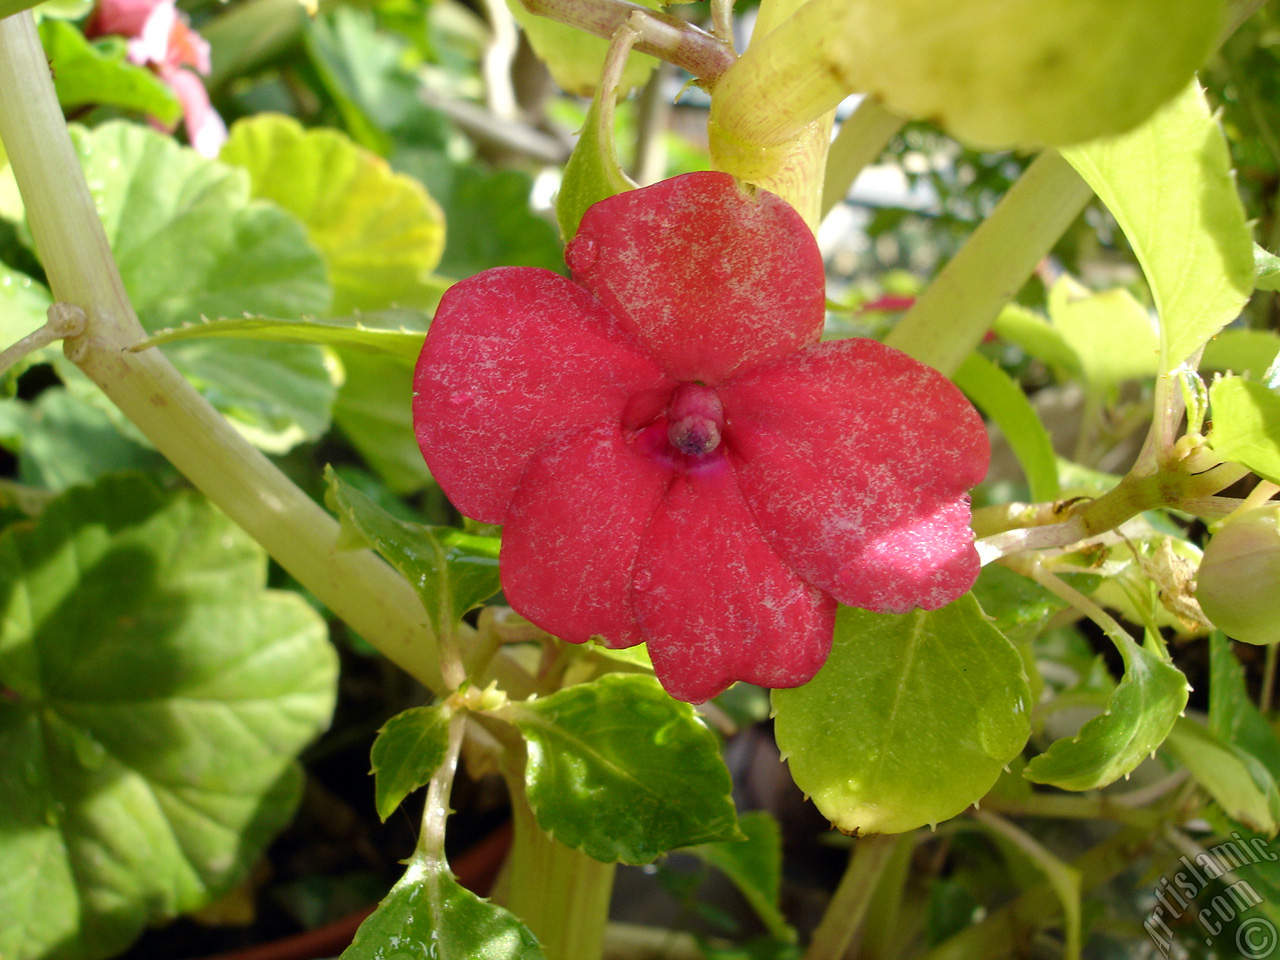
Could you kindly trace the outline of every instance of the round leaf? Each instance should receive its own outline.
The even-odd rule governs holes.
[[[896,833],[948,819],[981,798],[997,780],[1003,766],[1019,753],[1029,736],[1029,690],[1021,659],[1007,639],[992,627],[971,594],[945,607],[901,615],[885,615],[841,607],[831,654],[824,668],[806,686],[773,692],[777,741],[797,784],[838,829],[851,833]]]
[[[648,863],[672,848],[741,837],[730,792],[732,784],[714,735],[699,720],[690,705],[671,699],[653,677],[640,674],[611,674],[539,699],[510,706],[505,717],[516,724],[528,743],[527,796],[541,828],[562,843],[603,862]]]
[[[50,505],[35,524],[11,527],[0,538],[0,834],[0,954],[8,959],[104,957],[118,952],[149,923],[201,907],[242,878],[274,832],[286,823],[301,792],[295,753],[327,724],[333,705],[336,661],[322,621],[298,595],[264,590],[267,560],[263,551],[210,504],[193,494],[167,495],[138,477],[112,477],[91,488],[76,488]]]
[[[306,130],[296,121],[283,115],[262,114],[235,123],[219,159],[248,171],[254,196],[271,200],[299,218],[326,261],[334,292],[333,312],[337,314],[384,309],[391,306],[430,308],[439,300],[439,284],[430,279],[444,249],[445,224],[440,208],[418,181],[392,171],[384,160],[338,131],[326,129]]]

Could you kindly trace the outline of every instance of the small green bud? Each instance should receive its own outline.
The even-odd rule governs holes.
[[[1267,506],[1250,511],[1227,523],[1212,539],[1205,549],[1197,577],[1196,595],[1203,612],[1215,626],[1236,640],[1257,644],[1268,644],[1280,641],[1280,506]]]

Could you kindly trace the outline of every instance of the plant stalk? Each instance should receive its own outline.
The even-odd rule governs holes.
[[[850,862],[814,934],[803,960],[840,960],[848,954],[860,933],[868,908],[881,876],[900,842],[909,842],[909,835],[870,835],[857,839]]]
[[[511,798],[515,834],[505,876],[506,906],[529,927],[539,941],[548,960],[601,960],[604,954],[604,943],[616,864],[602,863],[553,839],[539,828],[524,791],[523,758],[513,758],[514,751],[508,748],[504,765]]]
[[[1087,184],[1055,150],[1043,152],[1014,184],[989,217],[974,231],[960,251],[950,260],[884,341],[949,376],[978,344],[1003,307],[1008,304],[1094,194]]]

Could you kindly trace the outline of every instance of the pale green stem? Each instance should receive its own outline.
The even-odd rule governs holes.
[[[81,309],[66,304],[55,304],[49,306],[47,322],[0,353],[0,375],[4,374],[17,363],[32,353],[59,340],[78,337],[84,332],[86,317]]]
[[[510,790],[515,834],[505,877],[506,906],[530,928],[540,943],[548,960],[601,960],[616,864],[602,863],[549,837],[538,825],[524,791],[523,765],[508,747],[504,772]]]
[[[833,208],[843,201],[860,172],[880,155],[896,133],[905,125],[905,119],[885,109],[875,98],[868,96],[863,98],[851,116],[843,122],[830,146],[826,169],[821,211],[824,218]]]
[[[44,54],[29,13],[0,21],[0,134],[24,200],[31,230],[56,300],[83,310],[88,323],[84,334],[64,343],[66,352],[172,463],[322,602],[394,662],[436,691],[443,689],[435,639],[417,595],[408,583],[370,551],[338,551],[338,523],[229,426],[156,349],[134,353],[127,349],[145,336],[127,297],[56,100]],[[528,687],[517,674],[494,661],[501,683],[510,680],[513,695]]]
[[[881,876],[900,842],[910,842],[910,835],[870,835],[857,839],[849,864],[804,955],[803,960],[840,960],[847,954],[859,935],[868,907]]]
[[[1001,310],[1011,300],[1094,194],[1085,182],[1059,154],[1048,150],[1035,160],[955,256],[946,265],[886,339],[887,343],[947,374],[954,372],[980,341]]]
[[[1146,809],[1141,805],[1131,803],[1128,794],[1095,793],[1086,795],[1041,793],[1035,792],[1020,797],[992,795],[983,798],[981,809],[1011,815],[1063,819],[1113,821],[1149,831],[1154,830],[1164,819],[1163,811]],[[1187,772],[1179,771],[1177,777],[1160,783],[1161,795],[1185,780]]]
[[[466,725],[467,711],[461,710],[449,717],[445,756],[429,782],[422,818],[422,825],[414,852],[414,860],[423,862],[433,869],[448,870],[444,842],[451,793]]]
[[[1063,548],[1114,529],[1138,513],[1159,507],[1188,509],[1249,473],[1248,469],[1234,463],[1220,462],[1197,472],[1173,470],[1146,476],[1127,475],[1115,488],[1098,498],[1080,502],[1067,511],[1065,519],[1057,523],[1018,528],[981,538],[975,545],[984,564],[1020,552]]]

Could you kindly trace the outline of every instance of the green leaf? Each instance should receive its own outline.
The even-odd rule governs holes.
[[[1074,737],[1057,740],[1042,754],[1028,762],[1024,775],[1032,781],[1079,791],[1105,786],[1130,773],[1163,743],[1186,704],[1189,687],[1185,676],[1177,667],[1129,639],[1118,645],[1126,669],[1104,713],[1088,721]]]
[[[133,124],[107,123],[90,132],[77,129],[74,136],[87,178],[130,297],[146,330],[157,330],[210,316],[236,316],[249,313],[285,318],[325,312],[331,299],[323,262],[296,220],[271,204],[250,201],[247,174],[203,157],[156,132]],[[239,429],[275,453],[302,439],[318,437],[327,427],[336,390],[326,355],[317,347],[299,346],[282,349],[226,342],[191,342],[172,344],[166,354]]]
[[[1064,379],[1083,376],[1080,359],[1061,333],[1044,318],[1032,311],[1012,303],[1003,309],[993,324],[992,331],[999,337],[1020,346],[1026,353],[1052,367],[1059,379]]]
[[[413,362],[399,357],[373,356],[345,349],[341,355],[345,371],[345,379],[334,407],[334,421],[372,469],[398,494],[407,495],[417,492],[431,482],[431,477],[416,439],[412,416],[413,378]]]
[[[499,538],[471,535],[455,528],[432,527],[400,520],[390,515],[369,498],[341,479],[330,467],[325,474],[328,485],[326,501],[337,514],[345,527],[356,534],[360,546],[367,544],[375,549],[414,586],[422,600],[435,631],[440,634],[450,634],[465,613],[497,592],[499,586],[498,557],[500,542]]]
[[[1239,314],[1254,285],[1253,243],[1233,177],[1225,138],[1195,81],[1175,100],[1129,134],[1064,150],[1063,154],[1098,194],[1126,233],[1151,287],[1160,323],[1160,372],[1170,372]]]
[[[1216,735],[1256,756],[1269,771],[1280,771],[1280,738],[1250,698],[1245,684],[1244,669],[1233,653],[1230,641],[1220,631],[1212,631],[1210,637],[1209,729]]]
[[[456,278],[468,277],[488,268],[504,265],[539,267],[562,273],[566,270],[555,224],[533,213],[530,203],[532,181],[527,174],[516,170],[487,171],[477,166],[466,165],[435,170],[433,178],[427,181],[444,206],[448,230],[445,253],[439,268],[441,274]]]
[[[1232,819],[1254,830],[1274,835],[1280,815],[1280,797],[1274,777],[1256,758],[1196,723],[1185,718],[1177,720],[1164,746],[1187,769]]]
[[[147,114],[166,124],[174,124],[181,116],[181,106],[174,92],[150,70],[126,61],[127,48],[124,37],[103,38],[94,42],[88,41],[77,27],[63,20],[44,19],[39,26],[39,33],[50,64],[59,104],[69,109],[92,105],[106,105]]]
[[[50,294],[42,285],[24,274],[0,263],[0,349],[6,348],[44,325],[48,308],[52,301]],[[58,348],[48,347],[29,355],[8,371],[4,377],[15,377],[28,367]]]
[[[746,838],[699,845],[684,851],[699,857],[725,874],[748,902],[772,937],[785,942],[796,942],[796,932],[787,922],[779,907],[782,856],[780,827],[772,815],[762,810],[745,813],[739,818],[739,825]]]
[[[325,259],[334,295],[332,310],[336,314],[384,309],[393,306],[434,309],[442,290],[432,275],[444,249],[445,227],[441,209],[418,181],[392,171],[380,157],[361,147],[339,131],[324,129],[306,130],[292,118],[276,114],[261,114],[235,122],[219,159],[248,171],[254,197],[270,200],[296,216]]]
[[[1155,326],[1147,311],[1122,287],[1094,294],[1065,277],[1052,286],[1049,296],[1049,311],[1052,324],[1079,361],[1081,374],[1088,387],[1095,391],[1105,391],[1127,380],[1156,376],[1159,363],[1160,344]]]
[[[1023,390],[1000,368],[978,353],[972,353],[951,378],[983,413],[998,426],[1018,460],[1028,481],[1031,499],[1035,501],[1054,501],[1060,496],[1056,460],[1051,439]]]
[[[773,691],[776,739],[797,784],[837,828],[850,833],[898,833],[946,820],[980,799],[996,781],[1003,766],[1019,753],[1029,736],[1029,688],[1019,653],[988,621],[971,594],[944,608],[887,616],[844,607],[839,610],[831,656],[816,677],[803,687]]]
[[[75,140],[90,188],[129,293],[143,326],[150,331],[208,317],[237,316],[247,313],[285,318],[326,313],[331,299],[323,261],[307,239],[301,224],[272,204],[251,201],[246,173],[206,158],[156,132],[134,124],[112,122],[88,131],[75,128]]]
[[[444,760],[448,746],[448,734],[451,712],[441,704],[407,709],[388,720],[379,731],[371,752],[372,773],[375,777],[375,799],[378,815],[384,822],[399,806],[408,794],[426,785]]]
[[[158,346],[182,340],[218,337],[272,342],[343,347],[376,354],[386,354],[404,361],[415,362],[425,339],[422,331],[429,322],[429,317],[415,311],[388,311],[321,320],[286,320],[263,317],[210,320],[158,332],[146,340],[142,346]]]
[[[405,66],[404,41],[377,28],[372,10],[342,6],[306,21],[303,37],[307,51],[326,89],[331,94],[349,134],[362,146],[386,157],[397,143],[417,145],[444,152],[448,144],[450,126],[441,114],[424,105],[420,79]]]
[[[1271,331],[1237,328],[1230,328],[1221,332],[1206,345],[1200,365],[1200,370],[1221,371],[1230,371],[1239,375],[1259,379],[1265,375],[1280,350],[1280,336]]]
[[[192,340],[173,345],[167,353],[174,365],[232,421],[241,434],[267,453],[285,453],[301,442],[321,437],[329,428],[339,375],[330,356],[316,348],[269,342]]]
[[[173,471],[157,451],[134,442],[120,432],[107,415],[98,408],[74,397],[64,388],[51,388],[42,392],[34,402],[24,406],[19,445],[19,478],[22,482],[51,491],[62,491],[73,486],[88,483],[107,473],[125,470],[145,471],[156,477]]]
[[[671,699],[653,677],[641,674],[610,674],[539,699],[507,706],[501,716],[517,725],[528,744],[526,783],[529,801],[540,827],[561,843],[603,862],[649,863],[670,849],[741,837],[730,793],[732,784],[714,735],[698,718],[690,705]]]
[[[352,944],[341,954],[341,960],[512,960],[545,960],[544,954],[531,932],[507,910],[480,898],[459,885],[448,871],[417,860],[410,863],[405,874],[359,929]]]
[[[1255,282],[1255,289],[1269,291],[1280,291],[1280,258],[1255,243],[1254,248]]]
[[[1212,449],[1226,460],[1242,464],[1272,482],[1280,482],[1280,393],[1264,384],[1235,377],[1226,377],[1210,385],[1210,400],[1213,422],[1209,442]]]
[[[296,594],[265,590],[267,559],[262,549],[206,501],[192,493],[166,494],[141,477],[125,476],[70,491],[49,505],[35,523],[16,525],[0,536],[0,835],[0,952],[9,960],[105,957],[119,952],[148,924],[199,908],[242,880],[273,834],[287,821],[300,795],[301,776],[293,757],[328,723],[334,700],[336,662],[322,619]]]

